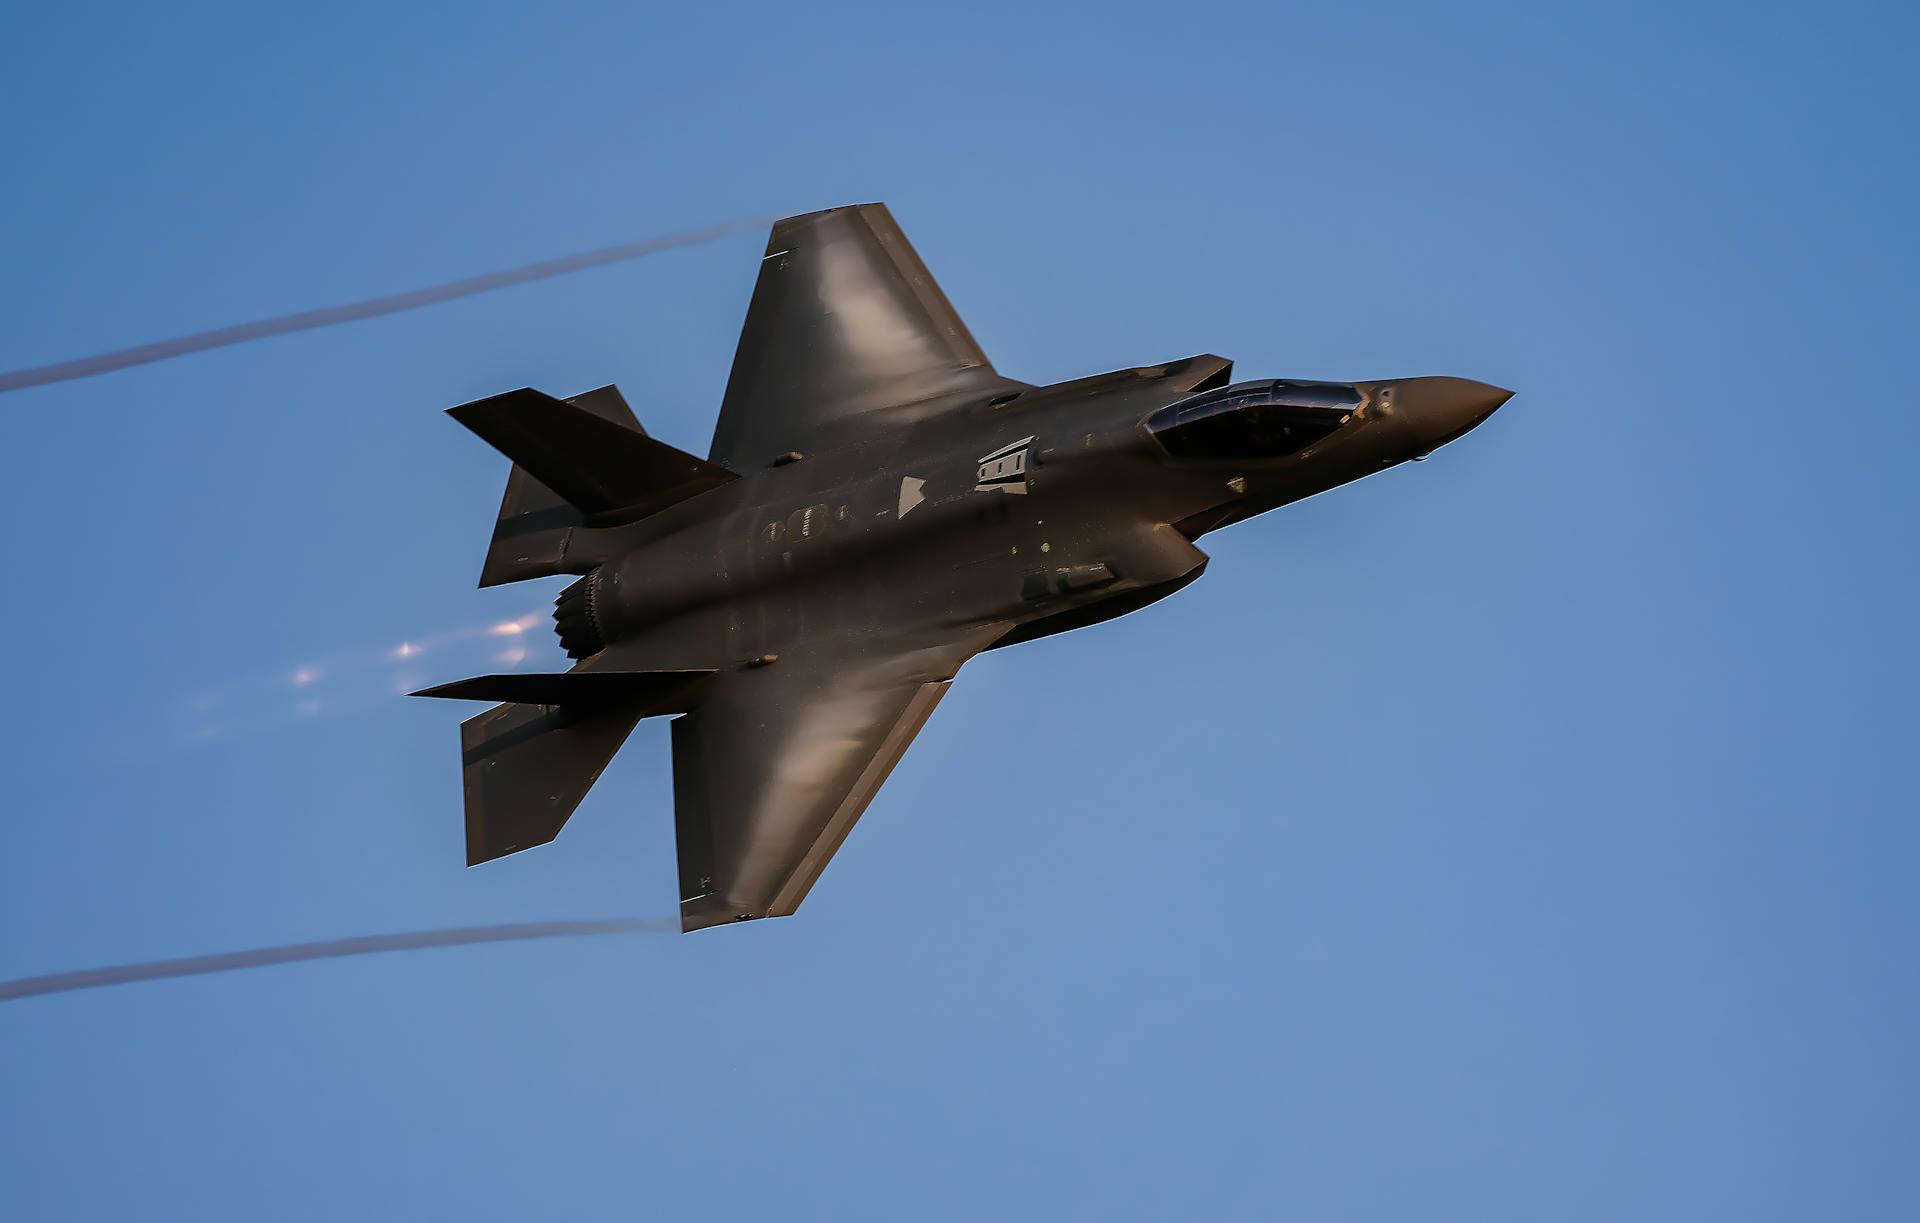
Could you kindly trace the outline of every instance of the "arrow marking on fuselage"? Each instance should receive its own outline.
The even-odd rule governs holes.
[[[915,477],[907,476],[902,478],[899,494],[897,516],[903,517],[912,509],[919,505],[924,499],[922,491],[925,481]]]

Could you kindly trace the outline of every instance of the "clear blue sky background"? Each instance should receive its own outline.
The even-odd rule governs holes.
[[[1906,5],[945,6],[135,6],[9,3],[0,19],[0,366],[27,365],[738,217],[886,199],[1003,371],[1036,383],[1215,350],[1249,376],[1471,375],[1518,389],[1495,420],[1440,455],[1211,537],[1207,580],[1137,617],[972,663],[797,919],[705,934],[557,942],[360,959],[29,1000],[0,1008],[0,1207],[10,1218],[1909,1219],[1919,1216],[1914,745],[1914,18]],[[394,645],[545,607],[555,586],[472,589],[506,466],[438,410],[521,384],[566,394],[614,380],[658,435],[704,451],[762,246],[750,233],[611,270],[0,399],[0,510],[13,538],[0,623],[6,689],[0,977],[290,941],[461,924],[672,911],[674,880],[665,722],[646,723],[556,845],[480,869],[463,869],[454,707],[396,698],[396,685],[489,670],[500,638],[449,639],[405,670],[382,657]],[[522,666],[562,662],[542,628]]]

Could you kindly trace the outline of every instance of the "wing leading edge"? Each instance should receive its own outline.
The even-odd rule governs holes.
[[[773,227],[739,343],[711,451],[711,459],[740,471],[756,468],[789,451],[811,452],[820,436],[847,419],[873,411],[965,392],[984,394],[1026,386],[1000,377],[883,203],[838,208],[784,219]]]

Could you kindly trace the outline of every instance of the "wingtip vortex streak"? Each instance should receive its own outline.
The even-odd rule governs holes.
[[[202,975],[295,962],[441,947],[550,938],[619,934],[679,932],[677,919],[613,918],[596,920],[568,920],[457,928],[354,937],[113,966],[0,981],[0,1002],[54,993],[178,977]]]
[[[76,359],[0,372],[0,394],[34,387],[85,378],[194,353],[288,333],[316,329],[404,311],[638,258],[670,249],[691,246],[767,225],[772,218],[754,217],[537,262],[362,301],[294,313],[143,344]]]

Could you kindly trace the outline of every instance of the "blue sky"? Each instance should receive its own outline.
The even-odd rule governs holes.
[[[0,367],[29,365],[739,217],[885,199],[1005,374],[1038,383],[1214,350],[1248,376],[1485,378],[1519,392],[1493,421],[1441,454],[1209,538],[1206,580],[1140,615],[972,663],[796,919],[713,933],[490,947],[315,964],[23,1001],[0,1010],[0,1182],[16,1218],[1064,1218],[1899,1219],[1918,1213],[1913,878],[1914,416],[1905,379],[1915,322],[1910,9],[1891,5],[1087,7],[532,7],[10,5],[1,19]],[[439,409],[522,384],[564,394],[615,381],[654,433],[704,451],[761,247],[747,235],[481,299],[6,396],[0,491],[16,554],[0,616],[7,689],[0,977],[394,929],[672,911],[674,880],[665,723],[645,724],[555,845],[470,872],[462,866],[455,709],[392,692],[497,666],[489,624],[544,608],[555,584],[473,590],[505,466]],[[519,666],[563,662],[540,629]]]

